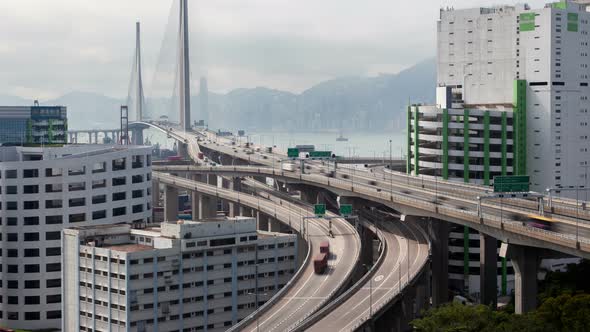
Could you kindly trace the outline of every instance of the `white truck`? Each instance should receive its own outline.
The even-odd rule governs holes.
[[[296,170],[296,165],[293,163],[283,163],[281,168],[283,169],[281,170],[293,172]]]

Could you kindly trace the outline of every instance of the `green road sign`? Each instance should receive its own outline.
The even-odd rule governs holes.
[[[287,154],[289,158],[295,158],[299,157],[299,149],[295,148],[288,148]]]
[[[340,215],[344,216],[348,216],[352,215],[352,205],[350,204],[341,204],[339,209]]]
[[[314,207],[314,214],[319,217],[324,216],[326,213],[326,208],[325,204],[315,204]]]
[[[529,176],[494,176],[494,192],[528,192],[530,189],[529,185],[530,181]]]
[[[332,153],[330,152],[332,151],[313,151],[309,152],[309,157],[312,158],[331,158]]]

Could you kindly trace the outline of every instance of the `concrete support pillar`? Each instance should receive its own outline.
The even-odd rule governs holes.
[[[480,233],[480,303],[486,305],[491,305],[495,308],[497,304],[497,263],[498,259],[497,250],[497,239],[485,234]]]
[[[235,191],[241,191],[241,178],[239,177],[235,177],[230,180],[228,184],[228,188]],[[235,203],[231,202],[229,204],[229,213],[231,217],[233,217],[237,214],[241,215],[240,207],[241,209],[241,207],[239,203]]]
[[[143,145],[144,140],[143,135],[143,130],[141,129],[134,129],[132,133],[132,140],[134,145]]]
[[[431,219],[429,228],[432,247],[431,276],[432,274],[432,302],[435,307],[447,302],[448,302],[448,249],[449,227],[448,222],[436,219]]]
[[[98,136],[98,132],[94,132],[94,138],[95,136],[94,141],[95,144],[99,144]]]
[[[215,217],[217,213],[217,198],[209,196],[203,195],[199,195],[198,198],[199,203],[198,214],[198,219],[203,219]]]
[[[77,143],[78,143],[78,133],[74,133],[74,142]]]
[[[178,155],[183,157],[183,158],[187,159],[189,158],[188,149],[188,145],[184,143],[180,142],[178,142]]]
[[[539,249],[530,247],[513,245],[511,243],[508,248],[508,258],[510,258],[515,272],[515,314],[522,314],[536,309],[537,304],[537,277],[540,260],[539,253]]]
[[[257,225],[257,229],[260,230],[264,231],[268,231],[268,224],[269,224],[267,216],[257,211],[256,213]]]
[[[152,199],[152,207],[155,207],[160,206],[160,182],[157,180],[156,179],[152,179],[152,193],[151,191]]]
[[[281,230],[281,221],[280,223],[277,219],[271,218],[269,218],[269,228],[271,232],[275,232],[279,233]]]
[[[166,185],[164,190],[165,194],[164,201],[164,211],[165,221],[176,221],[178,218],[178,189],[171,186]]]

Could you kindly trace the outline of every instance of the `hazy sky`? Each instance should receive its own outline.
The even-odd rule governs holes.
[[[383,0],[189,0],[193,89],[197,86],[199,76],[207,74],[210,90],[222,92],[241,87],[263,86],[299,92],[322,80],[345,75],[375,75],[379,73],[394,73],[424,59],[435,55],[436,20],[441,6],[460,8],[497,3],[483,0],[433,0],[411,1]],[[138,19],[142,22],[145,92],[150,92],[173,0],[0,0],[0,94],[43,99],[52,98],[74,90],[95,92],[117,97],[126,96],[134,47],[134,24]],[[541,6],[544,2],[528,1],[532,6]],[[514,0],[505,0],[501,3],[514,3]]]

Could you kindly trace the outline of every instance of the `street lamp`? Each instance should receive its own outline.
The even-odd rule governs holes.
[[[390,138],[389,142],[390,148],[390,184],[390,190],[392,196],[393,194],[393,178],[392,167],[393,169],[392,160],[392,141]]]
[[[371,276],[370,276],[369,281],[369,316],[371,327],[373,322],[372,305],[372,281],[373,277]],[[367,273],[369,273],[371,267],[367,264],[363,264],[363,266],[367,269]],[[372,327],[371,330],[373,330]]]

